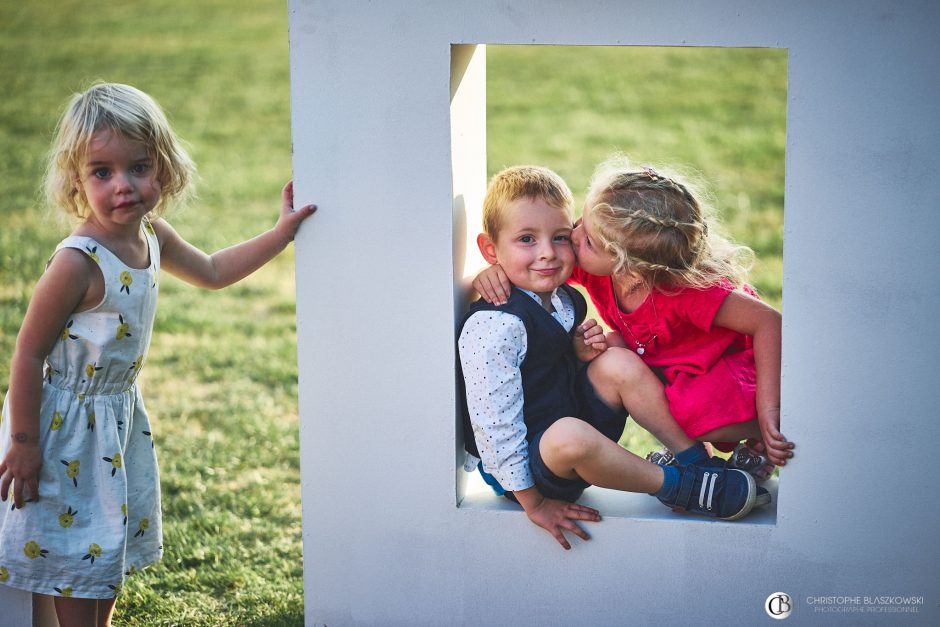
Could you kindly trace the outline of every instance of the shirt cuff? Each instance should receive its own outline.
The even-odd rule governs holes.
[[[465,472],[471,473],[475,471],[481,460],[475,456],[469,453],[466,453],[466,458],[463,467]]]
[[[523,490],[534,486],[535,483],[529,467],[528,459],[522,464],[495,469],[495,472],[490,472],[494,477],[506,491],[513,491]]]

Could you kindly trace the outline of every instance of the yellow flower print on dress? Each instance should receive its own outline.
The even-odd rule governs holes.
[[[5,567],[0,566],[0,583],[4,583],[8,581],[10,576],[9,570]]]
[[[115,476],[117,470],[122,467],[122,457],[120,453],[116,453],[113,457],[103,457],[102,459],[107,462],[111,463],[112,467],[111,476]]]
[[[51,421],[50,428],[51,431],[56,431],[60,430],[63,423],[63,418],[60,412],[56,411],[53,414]]]
[[[85,249],[89,257],[96,263],[100,264],[100,257],[96,254],[97,249],[97,245],[93,247],[90,247],[86,245]]]
[[[91,364],[87,364],[85,368],[85,373],[88,378],[93,378],[98,370],[102,370],[102,367],[98,367],[95,362]]]
[[[139,522],[139,527],[138,531],[134,535],[134,537],[142,537],[145,533],[145,532],[149,527],[149,518],[142,518]]]
[[[70,330],[74,323],[74,320],[69,320],[68,324],[63,329],[61,336],[61,338],[64,342],[64,340],[73,339],[73,340],[78,339],[78,336],[72,334]]]
[[[47,362],[44,367],[44,378],[48,384],[52,382],[53,374],[60,375],[62,371],[55,369],[50,365]]]
[[[40,557],[45,558],[48,551],[44,549],[42,549],[38,543],[34,541],[28,541],[24,547],[24,554],[31,560]]]
[[[87,419],[87,430],[94,431],[96,424],[96,416],[95,412],[89,412]]]
[[[129,369],[131,373],[128,379],[129,383],[133,382],[138,374],[142,367],[144,357],[141,354],[132,364]]]
[[[119,279],[122,286],[119,291],[123,292],[130,293],[130,287],[133,282],[133,278],[130,272],[122,271],[119,276]]]
[[[72,480],[75,487],[78,487],[77,478],[80,473],[80,460],[74,460],[68,461],[64,460],[60,460],[62,464],[66,466],[66,476]]]
[[[77,515],[78,511],[73,511],[69,505],[67,512],[60,514],[58,518],[59,523],[62,528],[69,528],[73,525],[74,521],[74,517]]]
[[[119,320],[120,324],[118,325],[115,337],[116,340],[121,340],[127,337],[131,337],[129,330],[130,325],[124,321],[123,316],[119,314]]]
[[[90,564],[94,564],[95,559],[100,557],[102,553],[101,547],[97,544],[93,543],[89,545],[88,552],[81,560],[90,560]]]
[[[127,522],[127,518],[128,514],[127,505],[125,502],[121,507],[121,511],[123,515],[123,523],[126,527]]]
[[[53,588],[60,596],[68,598],[73,596],[73,588],[70,586],[62,588],[55,587]]]
[[[119,595],[122,591],[123,586],[120,582],[115,585],[110,585],[110,583],[108,587],[114,592],[115,597]]]

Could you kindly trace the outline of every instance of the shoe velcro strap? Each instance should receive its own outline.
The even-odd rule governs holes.
[[[688,467],[680,473],[680,481],[677,499],[672,509],[686,510],[693,497],[693,490],[696,472],[690,467]]]

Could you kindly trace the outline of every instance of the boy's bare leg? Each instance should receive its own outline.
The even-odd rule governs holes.
[[[633,352],[627,349],[612,347],[592,361],[588,369],[588,377],[600,398],[611,407],[625,407],[636,423],[653,435],[673,453],[681,452],[696,444],[695,440],[686,435],[669,411],[663,385],[651,369]]]
[[[592,426],[579,419],[567,417],[554,422],[543,434],[539,446],[539,450],[544,462],[555,475],[569,479],[581,478],[589,483],[602,487],[638,493],[655,493],[663,486],[663,469],[635,455],[603,435]]]

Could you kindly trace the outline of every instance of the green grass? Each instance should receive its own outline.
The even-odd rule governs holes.
[[[200,166],[199,198],[190,207],[167,216],[187,239],[209,251],[240,241],[274,223],[281,185],[290,175],[289,90],[286,4],[281,0],[160,0],[95,7],[73,1],[16,3],[0,0],[0,181],[0,389],[5,395],[14,341],[32,289],[54,244],[68,231],[38,205],[36,192],[52,130],[68,95],[96,79],[133,83],[159,100]],[[299,625],[303,616],[293,256],[289,251],[241,284],[220,292],[199,291],[165,275],[152,350],[141,381],[155,427],[164,496],[166,556],[163,562],[130,579],[117,605],[117,625]],[[612,151],[621,150],[642,162],[685,164],[697,168],[712,185],[718,208],[731,234],[754,247],[763,261],[754,280],[771,302],[779,305],[786,61],[784,53],[758,50],[700,50],[605,48],[493,47],[489,48],[489,170],[515,163],[537,162],[558,170],[581,196],[594,165]],[[650,446],[644,434],[628,432],[626,440],[637,451]]]

